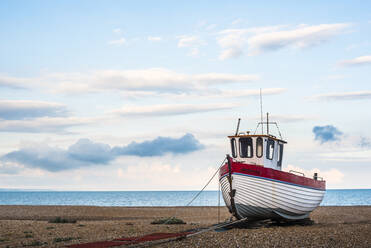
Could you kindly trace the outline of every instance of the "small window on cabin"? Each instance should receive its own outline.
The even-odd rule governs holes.
[[[275,141],[271,139],[268,139],[267,146],[266,158],[272,160],[274,155],[274,147]]]
[[[282,162],[283,150],[283,144],[279,144],[278,147],[279,151],[278,149],[278,157],[277,166],[280,167],[282,166]]]
[[[249,158],[253,157],[253,145],[252,138],[240,138],[239,141],[240,157],[243,158]]]
[[[237,157],[236,148],[236,142],[235,138],[232,138],[231,141],[231,147],[232,157],[235,158]]]
[[[260,137],[259,136],[256,140],[256,156],[260,158],[261,156],[262,158],[263,152],[263,139]]]

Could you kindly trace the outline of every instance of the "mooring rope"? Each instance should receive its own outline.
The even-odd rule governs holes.
[[[220,223],[220,197],[221,185],[219,179],[218,181],[218,223]]]
[[[204,190],[210,183],[219,171],[220,169],[224,164],[227,158],[224,158],[224,159],[218,168],[213,175],[202,189],[183,207],[188,207]],[[177,208],[175,213],[173,217],[174,219],[175,217],[176,216],[178,212],[178,208]],[[163,223],[163,224],[167,224],[172,218],[170,218]]]
[[[219,172],[219,170],[224,164],[226,160],[226,157],[218,168],[213,175],[206,184],[193,198],[186,206],[188,206],[199,196],[210,183],[218,172]]]
[[[221,228],[237,223],[242,222],[246,220],[246,218],[238,220],[220,223],[219,221],[220,211],[219,213],[220,203],[220,182],[218,182],[218,224],[209,227],[201,230],[194,233],[188,234],[184,236],[170,239],[166,241],[154,242],[151,244],[153,245],[170,242],[176,240],[189,237],[213,230],[218,229],[216,228]],[[224,164],[227,159],[227,157],[226,157],[212,176],[201,190],[184,206],[188,207],[205,189],[210,183],[219,171],[220,169]],[[177,208],[173,217],[174,219],[177,214],[179,208]],[[163,224],[167,224],[172,218],[167,219]],[[132,247],[143,247],[143,245],[135,245],[133,246],[129,246]],[[148,244],[144,246],[150,246],[152,245]]]
[[[160,244],[168,243],[174,241],[180,240],[186,238],[193,237],[191,236],[199,235],[206,232],[212,231],[216,229],[219,229],[239,223],[243,222],[247,220],[247,218],[243,218],[238,220],[225,222],[210,226],[206,228],[204,228],[196,232],[190,233],[183,236],[176,237],[167,239],[168,240],[161,240],[151,241],[151,243],[129,245],[128,248],[132,248],[147,247],[156,246]]]
[[[209,226],[211,227],[206,228],[194,233],[188,234],[187,233],[186,237],[190,237],[196,235],[198,235],[205,232],[211,231],[216,229],[221,228],[232,225],[238,223],[243,222],[247,220],[247,218],[242,218],[244,219],[237,219],[239,220],[225,222],[215,225]]]

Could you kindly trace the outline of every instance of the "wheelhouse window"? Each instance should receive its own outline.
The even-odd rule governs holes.
[[[262,158],[263,152],[263,139],[260,137],[259,136],[256,140],[256,156],[260,158],[261,156]]]
[[[267,147],[266,158],[272,160],[274,155],[274,147],[275,141],[272,139],[268,139],[267,143]]]
[[[278,155],[277,166],[280,167],[282,166],[282,162],[283,150],[283,144],[279,144],[278,147]]]
[[[231,142],[231,147],[232,157],[235,158],[237,157],[236,148],[236,140],[237,139],[233,138],[229,141]]]
[[[243,158],[251,158],[253,155],[253,145],[252,138],[241,138],[239,139],[239,143],[240,157]]]

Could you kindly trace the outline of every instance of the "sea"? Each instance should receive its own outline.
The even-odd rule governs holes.
[[[127,206],[131,207],[136,206],[216,206],[225,206],[224,201],[219,191],[204,191],[195,198],[199,191],[33,191],[11,190],[0,190],[0,205],[70,205],[93,206]],[[371,189],[328,189],[320,206],[346,206],[371,205]]]

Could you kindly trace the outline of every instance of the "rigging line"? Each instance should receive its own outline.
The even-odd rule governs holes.
[[[261,123],[258,123],[256,128],[254,132],[254,136],[255,135],[258,128],[260,124]],[[263,133],[262,132],[262,134],[263,134]]]
[[[227,157],[226,157],[218,168],[211,178],[207,183],[198,193],[186,206],[187,207],[198,197],[209,184],[215,176],[219,171],[219,169],[223,166],[225,161],[226,161]],[[178,210],[178,209],[177,207],[174,215],[172,218],[170,218],[163,223],[163,224],[167,224],[170,220],[174,219],[177,214]],[[139,237],[135,239],[136,240],[140,239],[139,238]],[[201,233],[202,232],[199,232],[195,234]]]
[[[276,126],[281,139],[282,141],[282,136],[279,128],[277,123],[275,123]]]
[[[205,186],[197,193],[189,203],[184,206],[187,207],[198,197],[209,184],[215,176],[219,171],[219,170],[224,164],[227,158],[224,158],[223,162],[220,165],[213,175],[209,180]],[[179,209],[177,207],[174,215],[173,218],[175,218],[175,216],[176,216]],[[163,223],[166,224],[172,219],[170,217],[168,220]]]
[[[206,184],[194,197],[186,206],[189,206],[203,191],[210,183],[215,176],[219,171],[219,169],[223,166],[225,161],[226,161],[226,157],[221,164],[215,172],[214,174],[209,180]]]
[[[220,193],[221,187],[220,182],[218,179],[218,223],[220,223]]]

